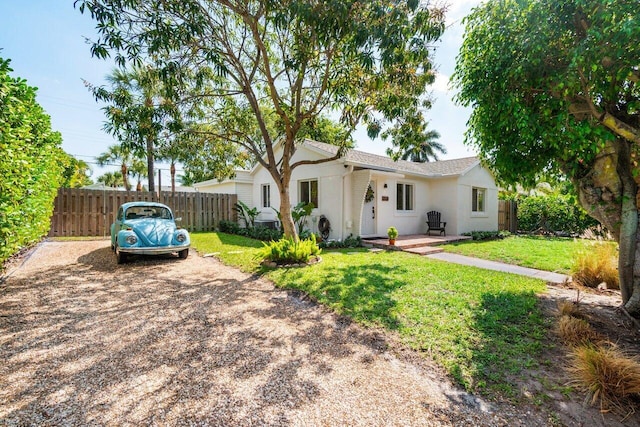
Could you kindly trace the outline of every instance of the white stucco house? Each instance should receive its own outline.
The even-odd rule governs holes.
[[[395,161],[387,157],[350,149],[342,158],[318,165],[297,167],[292,174],[290,194],[292,207],[301,201],[312,202],[316,206],[307,225],[315,233],[319,216],[324,214],[331,223],[330,239],[343,239],[351,235],[365,237],[386,236],[387,227],[395,226],[401,235],[426,233],[426,213],[433,210],[441,212],[441,220],[447,222],[446,235],[456,235],[472,231],[494,231],[498,229],[498,188],[491,173],[474,157],[423,163]],[[249,171],[236,171],[236,178],[222,181],[212,180],[193,184],[197,191],[218,193],[237,194],[239,200],[260,210],[259,220],[276,220],[276,214],[272,208],[279,209],[279,192],[269,172],[260,164]],[[296,151],[292,160],[330,158],[336,154],[337,147],[307,139]]]

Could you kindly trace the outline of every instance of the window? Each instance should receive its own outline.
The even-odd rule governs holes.
[[[397,211],[412,211],[414,208],[414,199],[413,194],[414,190],[414,186],[411,184],[397,183],[396,206]]]
[[[481,188],[472,188],[472,212],[485,212],[485,196],[486,190]]]
[[[299,198],[300,202],[309,203],[313,204],[315,208],[318,208],[318,180],[306,180],[304,181],[299,181]]]
[[[266,208],[271,207],[270,196],[270,185],[268,184],[263,184],[261,188],[262,199],[261,205]]]

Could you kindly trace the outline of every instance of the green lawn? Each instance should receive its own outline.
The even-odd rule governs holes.
[[[440,246],[446,251],[474,257],[503,262],[542,270],[570,274],[576,254],[597,243],[589,240],[565,238],[529,236],[512,236],[504,239],[484,241],[467,241]]]
[[[518,374],[522,369],[536,365],[546,331],[546,326],[537,303],[536,294],[546,290],[542,281],[512,275],[456,265],[399,252],[372,253],[367,251],[343,250],[322,253],[323,262],[307,268],[264,270],[253,257],[261,243],[239,237],[216,233],[192,234],[192,244],[202,253],[216,253],[225,263],[236,266],[246,271],[262,272],[278,286],[303,290],[320,302],[364,325],[380,326],[397,332],[406,344],[431,356],[468,390],[500,393],[509,396],[513,391],[505,377]]]

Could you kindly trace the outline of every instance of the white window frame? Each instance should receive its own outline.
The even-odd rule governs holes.
[[[415,189],[416,187],[414,183],[396,182],[396,212],[415,212]],[[407,201],[406,197],[408,193],[410,196],[410,209],[407,209]],[[402,185],[402,196],[401,200],[398,196],[399,194],[398,188]],[[410,191],[406,192],[409,187]]]
[[[313,203],[315,209],[319,208],[319,183],[317,177],[312,179],[304,179],[298,181],[298,198],[299,202]],[[309,200],[303,200],[303,186],[308,186],[308,190]],[[315,181],[316,193],[315,202],[313,199],[312,185]]]
[[[478,187],[472,187],[471,202],[471,208],[472,214],[481,215],[486,213],[486,203],[487,189]]]
[[[267,208],[271,207],[270,186],[270,184],[262,184],[261,187],[261,205],[263,208]],[[265,195],[265,191],[266,189],[266,193]]]

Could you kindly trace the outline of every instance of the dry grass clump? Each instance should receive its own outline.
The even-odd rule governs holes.
[[[574,302],[563,300],[558,302],[557,306],[558,308],[558,312],[560,316],[569,316],[580,319],[586,319],[587,317],[585,313],[580,309],[578,302]]]
[[[570,364],[568,369],[572,385],[585,392],[592,405],[598,402],[602,411],[612,409],[624,415],[634,413],[640,399],[640,360],[625,354],[592,327],[586,319],[587,317],[579,307],[578,302],[561,301],[558,305],[559,318],[556,329],[558,334],[571,349],[569,354]]]
[[[595,288],[604,281],[607,285],[608,289],[619,289],[619,279],[617,267],[617,261],[618,255],[616,247],[609,243],[604,242],[602,243],[595,243],[590,249],[578,254],[575,260],[572,270],[573,280],[577,283],[586,287]]]
[[[562,315],[557,325],[557,331],[559,335],[568,345],[575,346],[595,344],[599,343],[606,342],[606,338],[593,329],[586,320],[566,315]]]
[[[608,345],[601,345],[595,346],[585,345],[573,349],[570,356],[572,362],[569,371],[572,378],[572,384],[586,392],[592,404],[600,402],[601,410],[613,409],[623,413],[629,414],[640,399],[640,361],[624,354],[614,346]]]

